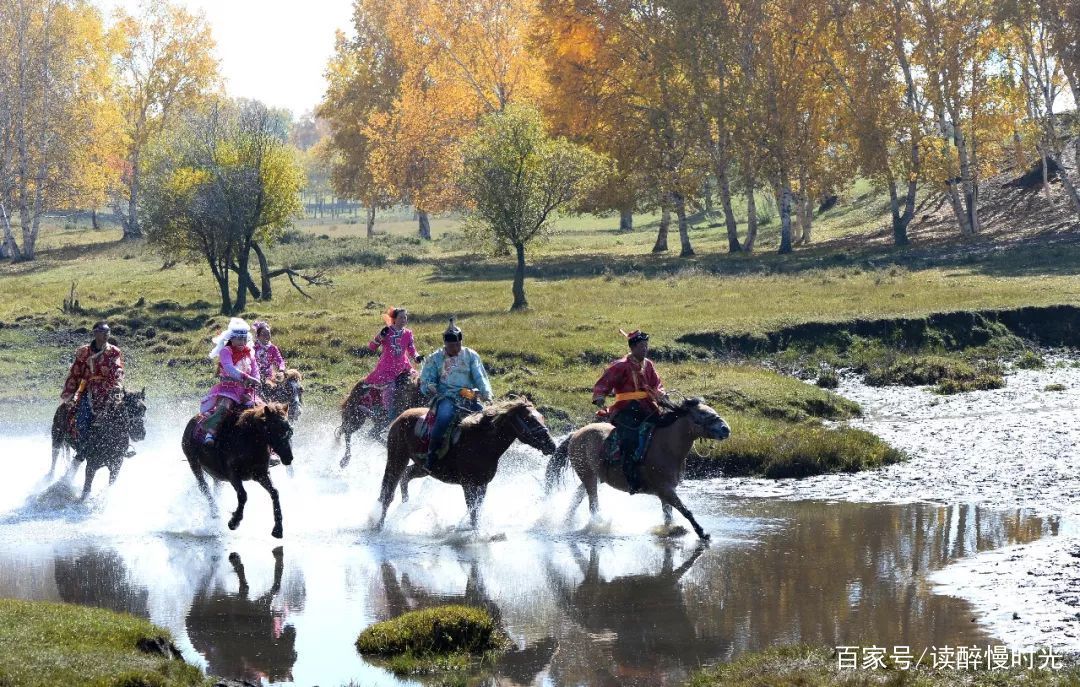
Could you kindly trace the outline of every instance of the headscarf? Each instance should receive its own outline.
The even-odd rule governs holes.
[[[209,358],[213,360],[217,360],[221,352],[228,344],[231,339],[239,337],[244,337],[247,345],[251,345],[252,341],[251,331],[249,325],[241,318],[235,317],[230,319],[228,327],[213,339],[214,346],[209,354]]]
[[[252,328],[256,335],[262,330],[264,329],[271,332],[271,328],[268,322],[260,320],[256,320],[252,325]]]

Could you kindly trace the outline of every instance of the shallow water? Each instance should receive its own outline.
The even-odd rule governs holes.
[[[779,643],[910,645],[916,647],[996,644],[965,601],[935,593],[926,576],[976,552],[1033,542],[1060,529],[1057,519],[963,505],[850,503],[712,496],[706,483],[683,485],[684,499],[714,540],[703,548],[692,535],[660,538],[661,511],[655,498],[629,496],[601,488],[602,517],[589,521],[584,506],[568,524],[564,517],[574,478],[549,501],[541,497],[542,456],[530,449],[512,448],[488,494],[479,532],[459,529],[466,512],[460,489],[428,480],[414,481],[410,504],[394,503],[384,533],[370,531],[382,465],[380,447],[365,444],[345,471],[335,468],[341,449],[329,443],[330,428],[306,416],[297,432],[293,475],[276,466],[272,473],[283,502],[285,539],[273,540],[269,497],[252,484],[245,519],[234,533],[223,524],[236,499],[227,485],[219,493],[222,518],[211,515],[178,448],[183,418],[158,412],[147,422],[151,432],[110,490],[101,471],[88,504],[75,503],[72,488],[42,479],[49,459],[45,434],[0,438],[0,458],[7,471],[0,488],[0,596],[68,601],[137,613],[171,630],[186,658],[212,674],[277,685],[397,684],[390,672],[358,656],[352,644],[363,627],[406,610],[455,601],[484,605],[496,615],[517,647],[478,680],[510,684],[671,684],[699,667]]]

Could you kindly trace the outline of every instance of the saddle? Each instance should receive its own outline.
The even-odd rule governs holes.
[[[616,426],[608,435],[604,441],[603,459],[607,463],[612,465],[622,463],[624,458],[620,437],[620,429]],[[645,421],[638,427],[638,449],[633,455],[629,456],[629,461],[636,464],[642,461],[648,450],[657,424],[653,422]]]
[[[447,430],[446,438],[438,453],[437,458],[442,460],[449,450],[460,438],[462,421],[473,413],[459,407]],[[426,453],[430,445],[432,431],[435,423],[435,410],[433,405],[421,420],[414,425],[414,434],[418,441],[420,453]]]

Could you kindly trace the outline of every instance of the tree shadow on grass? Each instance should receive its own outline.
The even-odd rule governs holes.
[[[122,240],[106,241],[76,245],[68,245],[52,248],[48,248],[36,251],[35,260],[15,263],[4,262],[0,268],[0,279],[7,277],[14,278],[45,272],[51,269],[61,267],[71,262],[92,259],[115,251],[125,242]]]

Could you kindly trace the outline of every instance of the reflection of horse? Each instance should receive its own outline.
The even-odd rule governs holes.
[[[341,407],[341,424],[336,431],[336,437],[345,441],[345,454],[340,463],[341,468],[347,467],[351,459],[351,435],[360,429],[370,417],[371,425],[369,433],[373,438],[381,439],[383,431],[406,409],[420,406],[424,403],[419,388],[417,374],[406,371],[400,374],[395,380],[392,407],[388,409],[382,407],[382,393],[379,388],[360,381],[352,389]]]
[[[656,495],[662,503],[665,525],[670,526],[673,506],[690,522],[698,536],[704,539],[709,538],[675,491],[685,471],[685,463],[695,439],[706,438],[722,440],[730,434],[730,427],[714,410],[697,399],[689,399],[677,406],[673,406],[667,416],[669,422],[655,428],[651,442],[638,468],[640,475],[640,492]],[[621,491],[629,491],[621,466],[605,461],[605,441],[615,427],[606,423],[592,423],[578,430],[562,443],[549,462],[546,482],[549,491],[561,475],[561,471],[569,461],[582,482],[570,508],[570,515],[587,495],[591,514],[598,511],[597,484],[601,481]]]
[[[562,574],[549,566],[548,575],[552,588],[570,617],[592,636],[609,636],[615,638],[611,650],[611,679],[615,684],[625,683],[624,678],[647,676],[643,684],[657,684],[664,659],[675,658],[679,663],[695,665],[706,656],[695,655],[701,645],[680,588],[681,578],[692,568],[707,546],[701,542],[680,566],[674,566],[674,546],[669,543],[664,549],[664,561],[659,573],[627,575],[605,580],[600,573],[599,547],[593,543],[587,563],[574,544],[569,548],[585,578],[577,585],[568,584]]]
[[[229,529],[236,529],[242,519],[247,496],[242,482],[254,480],[267,490],[272,500],[275,524],[271,534],[279,539],[283,536],[281,511],[278,494],[270,479],[269,471],[271,450],[278,454],[285,465],[292,464],[293,456],[290,442],[293,431],[288,422],[288,408],[280,404],[266,404],[242,411],[233,421],[230,417],[222,427],[217,442],[210,447],[195,439],[197,417],[190,420],[183,434],[182,447],[199,487],[213,509],[214,503],[204,476],[204,471],[217,480],[228,481],[236,490],[238,506],[228,523]]]
[[[292,668],[297,658],[295,627],[285,624],[288,604],[279,599],[283,570],[283,552],[280,546],[273,550],[274,562],[274,576],[271,589],[255,599],[248,599],[249,589],[244,568],[239,555],[234,552],[228,557],[240,586],[235,596],[215,588],[209,580],[195,597],[187,616],[188,633],[193,645],[208,661],[208,673],[260,683],[264,677],[272,681],[287,681],[292,679]]]
[[[53,565],[55,583],[61,599],[67,603],[99,607],[144,617],[148,616],[148,593],[146,589],[136,588],[128,581],[126,568],[122,559],[116,552],[108,549],[91,548],[55,558]]]
[[[462,485],[472,527],[476,526],[479,509],[486,493],[487,486],[495,476],[500,458],[516,438],[548,455],[555,451],[555,445],[541,415],[527,399],[517,398],[494,404],[462,420],[459,426],[460,437],[436,463],[430,475],[442,481]],[[413,408],[401,414],[391,425],[388,436],[386,465],[379,499],[382,504],[382,512],[378,525],[381,529],[396,488],[400,483],[403,502],[408,500],[408,482],[415,477],[428,474],[422,464],[425,450],[415,432],[416,423],[423,422],[428,411],[424,408]],[[410,465],[414,459],[421,462]]]
[[[288,419],[293,422],[298,419],[302,411],[303,401],[303,377],[299,370],[290,368],[285,371],[283,376],[272,380],[264,380],[262,388],[262,396],[268,402],[287,404],[289,410]]]
[[[109,469],[109,485],[114,483],[126,456],[131,440],[140,441],[145,438],[145,389],[137,393],[121,390],[114,401],[107,403],[94,419],[79,442],[83,449],[76,454],[76,461],[86,461],[84,489],[80,498],[84,499],[89,495],[95,474],[102,466]],[[62,402],[55,411],[51,427],[52,447],[52,463],[49,475],[53,475],[59,453],[73,446],[69,431],[72,406]],[[72,464],[71,471],[77,468],[77,464]]]

